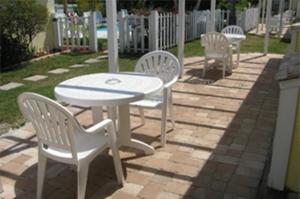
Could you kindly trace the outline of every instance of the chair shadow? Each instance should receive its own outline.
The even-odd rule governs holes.
[[[51,199],[60,198],[64,196],[63,198],[77,198],[77,176],[76,167],[74,166],[61,163],[48,159],[47,164],[45,182],[44,180],[43,198],[47,198]],[[86,198],[105,198],[111,195],[122,187],[117,183],[117,179],[114,168],[113,159],[111,155],[107,154],[102,154],[96,158],[90,163],[88,178],[86,192]],[[37,188],[37,164],[35,164],[28,168],[19,176],[4,171],[0,171],[1,176],[17,180],[14,187],[17,194],[20,189],[26,191],[15,198],[36,198]],[[121,159],[125,180],[127,175],[123,160]]]
[[[191,69],[186,71],[186,74],[191,76],[183,81],[185,83],[193,84],[210,85],[219,80],[223,79],[222,72],[222,70],[218,69],[216,65],[214,65],[213,64],[212,69],[206,71],[206,73],[204,77],[203,76],[203,69],[199,68],[200,69]],[[226,71],[226,75],[230,75],[227,73]]]

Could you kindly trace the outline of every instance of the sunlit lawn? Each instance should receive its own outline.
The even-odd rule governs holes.
[[[4,73],[0,73],[0,85],[10,82],[20,82],[25,83],[25,86],[9,91],[0,91],[0,123],[7,123],[14,127],[15,127],[23,123],[24,121],[18,109],[16,100],[18,95],[23,92],[35,92],[53,98],[53,90],[56,85],[63,80],[84,74],[104,72],[108,71],[108,64],[107,60],[103,60],[99,63],[95,64],[91,64],[87,67],[75,69],[70,69],[70,72],[62,75],[54,75],[46,73],[50,70],[57,68],[68,68],[69,65],[83,63],[86,59],[97,56],[100,54],[92,53],[84,54],[72,53],[68,53],[26,64],[16,70]],[[248,52],[263,52],[263,37],[247,35],[247,40],[243,41],[241,48],[241,52],[245,53]],[[204,52],[200,44],[200,39],[186,43],[185,48],[185,57],[196,56],[202,56]],[[128,71],[132,70],[137,60],[140,55],[122,55],[120,58],[120,71]],[[275,53],[284,54],[287,52],[288,44],[283,42],[276,38],[270,38],[270,53]],[[47,75],[48,79],[37,82],[24,81],[23,79],[32,75]],[[169,50],[176,55],[177,53],[177,47]]]

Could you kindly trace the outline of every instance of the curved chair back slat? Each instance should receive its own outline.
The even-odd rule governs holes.
[[[244,33],[243,29],[239,26],[233,25],[232,25],[225,27],[221,32],[221,33],[226,34],[233,34],[244,35]]]
[[[22,93],[18,98],[18,102],[21,110],[24,116],[32,123],[35,128],[40,147],[53,147],[56,149],[65,151],[72,154],[72,159],[77,160],[76,145],[74,139],[74,133],[80,131],[81,129],[80,125],[70,112],[64,107],[58,103],[52,100],[37,94],[33,93]]]
[[[222,34],[215,32],[209,32],[211,33],[206,33],[202,38],[202,43],[205,48],[205,54],[208,55],[212,55],[217,54],[222,56],[223,57],[224,57],[228,56],[229,52],[229,47],[230,45],[226,37]]]
[[[138,72],[143,73],[149,75],[154,75],[159,77],[164,83],[164,84],[168,83],[172,81],[177,81],[178,77],[179,77],[181,68],[178,60],[174,55],[166,51],[162,51],[160,50],[158,51],[154,51],[146,54],[139,59],[135,67],[135,72]]]

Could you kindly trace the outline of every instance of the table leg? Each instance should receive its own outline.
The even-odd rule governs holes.
[[[102,121],[103,119],[103,110],[101,106],[96,106],[98,107],[91,107],[92,115],[93,123],[96,124]]]
[[[240,42],[237,46],[237,64],[236,68],[240,67],[239,66],[240,56]]]
[[[125,105],[120,105],[119,108],[119,145],[121,146],[125,146],[129,147],[136,148],[143,151],[147,155],[153,154],[154,152],[154,148],[151,146],[145,143],[135,139],[131,138],[130,120],[129,105],[127,104]]]
[[[118,133],[117,117],[118,119],[117,112],[117,108],[114,106],[110,106],[106,107],[109,109],[107,109],[108,113],[108,118],[110,118],[113,122],[116,130]]]

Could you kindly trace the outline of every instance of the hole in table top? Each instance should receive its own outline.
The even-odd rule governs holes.
[[[106,79],[105,83],[111,85],[115,85],[121,83],[121,80],[120,80],[116,78],[112,78],[107,80]]]

